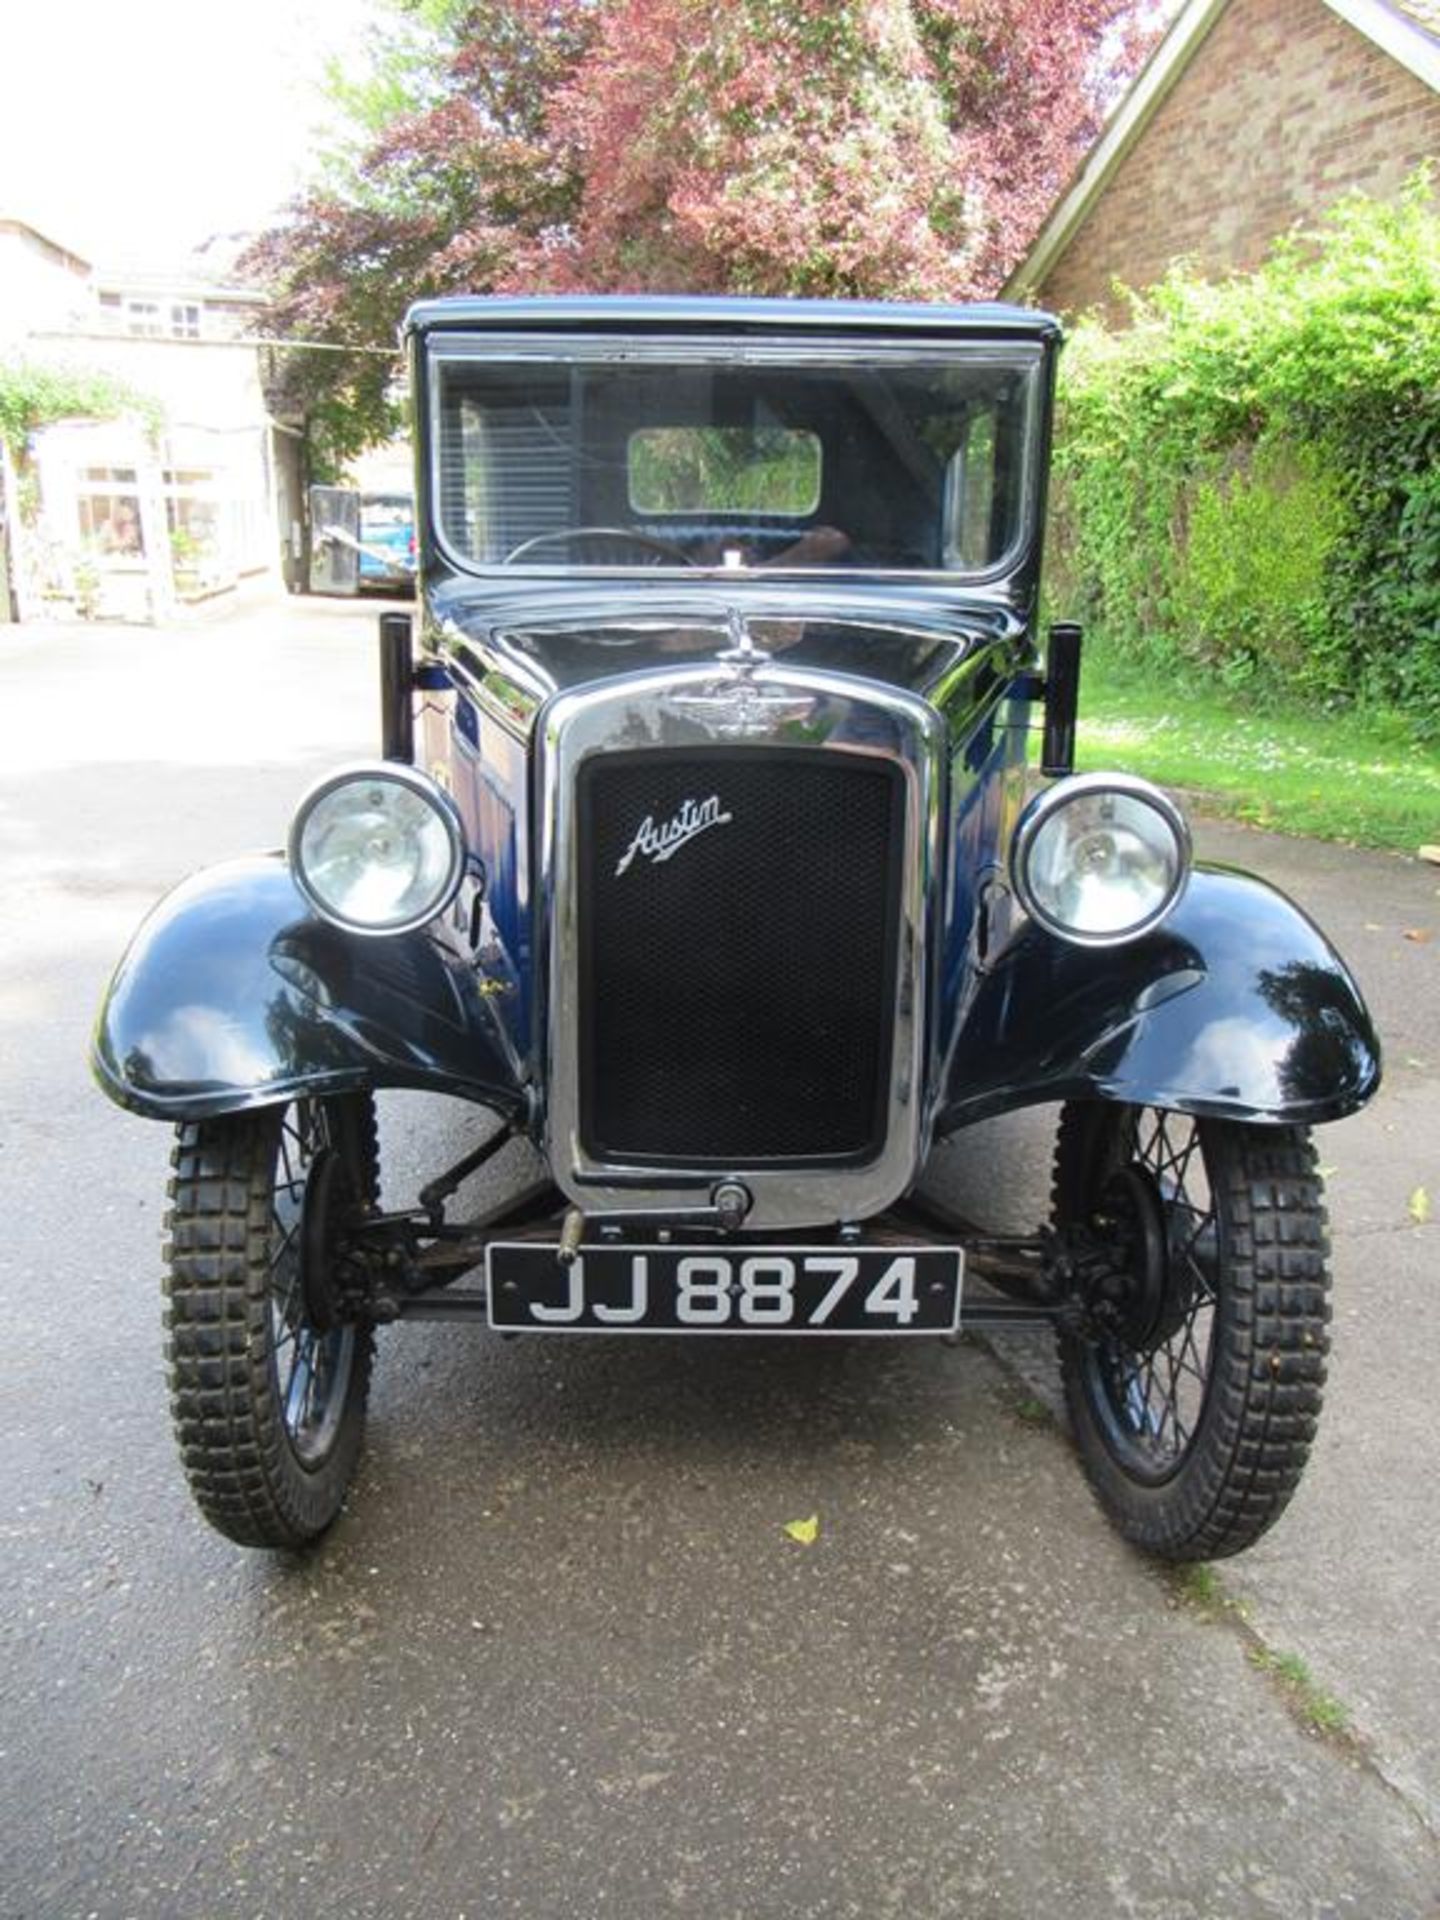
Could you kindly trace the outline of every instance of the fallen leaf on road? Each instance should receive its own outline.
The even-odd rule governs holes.
[[[1424,1224],[1430,1218],[1431,1208],[1427,1190],[1423,1185],[1415,1189],[1410,1198],[1409,1211],[1411,1218],[1418,1224]]]
[[[1379,932],[1384,930],[1382,923],[1365,922],[1364,925],[1364,930],[1369,931]]]
[[[814,1544],[818,1536],[819,1528],[819,1515],[813,1515],[806,1519],[787,1522],[783,1531],[793,1540],[807,1546]]]
[[[1403,935],[1407,941],[1418,944],[1425,944],[1431,942],[1434,938],[1433,930],[1426,928],[1407,929]]]

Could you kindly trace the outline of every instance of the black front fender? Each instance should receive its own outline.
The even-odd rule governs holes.
[[[1036,1102],[1091,1097],[1158,1106],[1195,1114],[1272,1123],[1312,1124],[1342,1117],[1363,1105],[1380,1083],[1380,1049],[1371,1018],[1351,973],[1318,928],[1284,895],[1253,876],[1227,869],[1199,867],[1174,913],[1160,931],[1131,945],[1096,950],[1063,944],[1029,924],[984,976],[965,1010],[945,1068],[937,1131],[943,1134],[976,1119]]]
[[[196,1119],[316,1093],[338,1092],[363,1085],[422,1088],[471,1098],[513,1115],[526,1108],[518,1064],[510,1056],[474,970],[426,932],[376,939],[349,934],[314,917],[296,891],[282,855],[239,859],[194,875],[162,900],[139,930],[116,971],[99,1013],[91,1060],[101,1087],[120,1105],[150,1118]]]

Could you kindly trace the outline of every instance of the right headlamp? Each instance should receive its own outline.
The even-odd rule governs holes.
[[[1087,946],[1118,945],[1149,932],[1167,916],[1183,892],[1191,866],[1190,836],[1182,813],[1163,792],[1144,781],[1120,774],[1098,773],[1067,777],[1036,797],[1022,813],[1011,848],[1011,877],[1016,895],[1025,912],[1059,939]]]

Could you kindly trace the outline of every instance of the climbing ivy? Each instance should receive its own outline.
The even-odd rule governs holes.
[[[1256,272],[1214,285],[1178,268],[1147,297],[1131,297],[1131,325],[1119,330],[1082,322],[1066,354],[1057,455],[1057,595],[1083,610],[1121,653],[1168,671],[1189,670],[1249,689],[1261,700],[1283,691],[1325,700],[1403,706],[1423,735],[1440,735],[1440,223],[1428,174],[1421,173],[1396,205],[1349,198],[1312,231],[1286,238]]]
[[[127,413],[137,413],[153,431],[160,414],[155,402],[114,377],[95,370],[46,366],[20,360],[0,363],[0,435],[18,464],[23,463],[29,436],[40,427],[65,419],[108,419]]]

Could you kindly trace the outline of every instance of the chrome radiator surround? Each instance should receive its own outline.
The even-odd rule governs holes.
[[[684,1212],[707,1205],[717,1187],[739,1181],[753,1200],[745,1227],[787,1229],[863,1219],[891,1205],[912,1183],[927,1148],[926,1061],[931,935],[943,869],[940,846],[945,761],[943,721],[925,701],[905,692],[847,676],[790,671],[763,663],[764,655],[734,664],[632,676],[561,695],[545,709],[538,745],[538,808],[541,1082],[548,1090],[543,1142],[553,1178],[570,1200],[588,1214]],[[591,756],[641,750],[794,749],[797,736],[829,754],[877,757],[899,769],[904,797],[903,852],[887,1120],[879,1154],[862,1165],[815,1164],[660,1167],[593,1158],[581,1141],[579,772]],[[664,834],[675,831],[674,850],[715,823],[697,816],[660,825],[646,854],[666,858]]]

